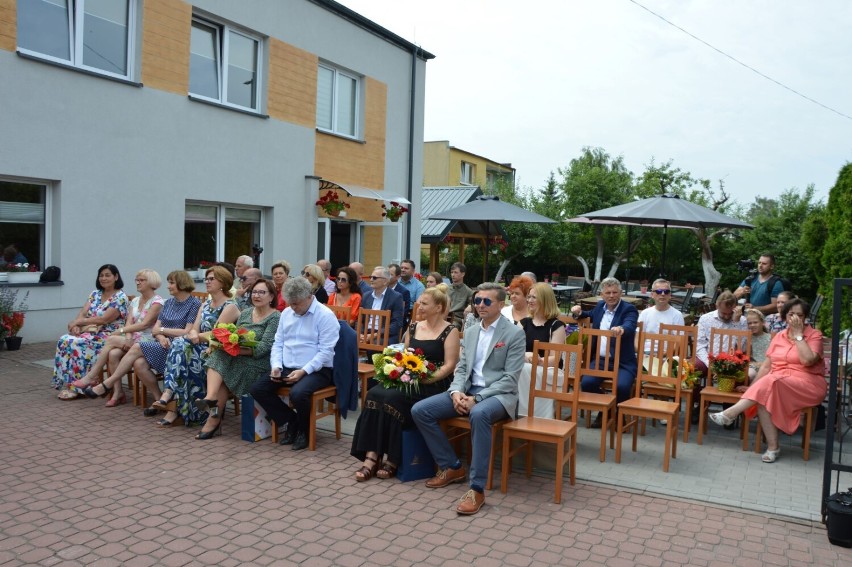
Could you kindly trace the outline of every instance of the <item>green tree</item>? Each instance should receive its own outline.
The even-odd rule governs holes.
[[[821,293],[825,296],[826,314],[821,320],[830,321],[828,314],[832,312],[834,278],[852,278],[852,161],[841,168],[836,182],[830,191],[828,202],[825,212],[825,224],[827,235],[822,255],[822,266],[823,270],[819,280]],[[842,326],[847,329],[850,325],[850,315],[847,310],[843,310]]]

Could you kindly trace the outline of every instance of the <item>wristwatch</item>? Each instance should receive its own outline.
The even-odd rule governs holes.
[[[475,404],[476,403],[480,403],[483,399],[481,395],[480,394],[476,394],[474,397]]]
[[[803,340],[803,336],[802,335],[798,335],[793,338],[797,341],[801,341]]]

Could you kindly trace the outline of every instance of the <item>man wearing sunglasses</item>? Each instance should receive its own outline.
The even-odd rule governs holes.
[[[479,324],[468,328],[464,335],[459,361],[455,369],[453,382],[446,393],[437,394],[416,403],[412,409],[412,416],[440,469],[437,474],[426,482],[428,488],[441,488],[450,484],[464,481],[466,475],[461,463],[439,424],[441,420],[462,415],[470,416],[472,447],[469,488],[458,504],[455,512],[465,515],[476,514],[484,503],[484,490],[487,482],[488,466],[491,459],[491,429],[493,423],[516,414],[518,399],[518,379],[524,363],[525,337],[523,330],[501,315],[500,310],[504,306],[506,295],[505,289],[492,281],[479,285],[473,303],[480,317]]]
[[[618,381],[616,388],[616,398],[619,403],[632,397],[634,381],[637,373],[637,361],[634,340],[639,311],[635,307],[621,299],[622,287],[617,278],[607,277],[600,284],[600,294],[603,299],[591,311],[585,311],[578,305],[572,306],[572,314],[577,318],[591,317],[593,328],[613,331],[615,335],[621,335]],[[591,376],[582,376],[581,389],[587,392],[600,393],[603,379]],[[600,357],[592,362],[594,368],[603,363],[607,348],[614,350],[614,341],[602,341],[598,347],[594,341],[589,347],[599,349]],[[599,412],[592,426],[599,429],[602,425],[602,416]]]
[[[376,266],[370,277],[370,292],[362,296],[361,308],[379,310],[391,310],[391,319],[388,337],[391,344],[399,342],[400,338],[400,331],[403,327],[404,303],[402,295],[389,288],[390,273],[387,267]],[[371,330],[377,330],[374,326],[371,321]]]
[[[682,313],[670,305],[671,295],[671,284],[666,280],[661,278],[654,281],[651,287],[651,297],[654,302],[653,308],[645,309],[639,313],[638,321],[643,324],[644,333],[659,333],[660,324],[680,325],[684,325],[684,319]],[[650,341],[645,341],[643,348],[644,353],[648,354],[651,348]]]

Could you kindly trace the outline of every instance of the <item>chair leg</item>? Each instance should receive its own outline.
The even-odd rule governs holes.
[[[814,415],[816,411],[815,407],[805,409],[805,427],[803,433],[802,445],[803,451],[803,461],[809,461],[809,450],[811,433],[813,426]]]
[[[611,430],[610,423],[610,417],[608,408],[603,408],[601,412],[602,414],[602,422],[599,455],[600,462],[605,462],[606,454],[606,449],[607,433]]]
[[[503,446],[501,470],[501,493],[507,493],[508,483],[508,473],[511,465],[510,442],[510,436],[506,435],[504,431],[503,436]]]
[[[698,434],[697,441],[698,445],[703,445],[703,435],[706,429],[707,424],[705,419],[706,415],[706,410],[705,401],[702,396],[700,399],[699,412]]]
[[[691,418],[693,406],[692,396],[691,393],[687,396],[682,396],[686,404],[685,421],[683,437],[683,442],[688,444],[688,439],[690,431],[691,425]]]
[[[617,464],[621,462],[621,450],[622,446],[623,426],[623,412],[617,412],[616,416],[617,426],[617,430],[615,460]]]
[[[564,453],[565,449],[563,440],[556,443],[555,483],[555,491],[554,502],[557,504],[561,503],[561,495],[564,470]]]
[[[278,444],[279,440],[278,426],[274,420],[270,419],[271,431],[271,439],[274,444]]]
[[[669,467],[670,457],[672,453],[673,449],[672,428],[672,421],[675,421],[671,420],[666,426],[666,435],[664,451],[663,472],[669,472]],[[676,441],[676,437],[674,440]]]
[[[317,434],[316,423],[316,418],[318,410],[317,405],[322,402],[313,397],[312,396],[311,411],[309,418],[308,445],[309,451],[316,451],[316,438]]]

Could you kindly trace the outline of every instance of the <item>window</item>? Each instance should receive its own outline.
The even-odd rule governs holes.
[[[317,93],[317,128],[354,138],[358,136],[360,99],[360,79],[356,76],[326,65],[320,64],[318,70]]]
[[[47,185],[4,180],[0,179],[0,266],[7,262],[18,263],[24,262],[38,265],[41,270],[46,264],[46,226],[48,190]],[[4,257],[7,251],[13,255],[7,259]]]
[[[259,38],[227,26],[193,18],[191,31],[190,94],[224,104],[259,111],[260,105],[260,81],[259,62],[262,58],[261,49],[262,44]]]
[[[137,0],[18,0],[17,35],[20,49],[24,52],[111,76],[129,79],[131,75],[132,47],[134,43],[134,18]]]
[[[460,183],[466,185],[473,185],[475,181],[475,169],[473,164],[466,162],[462,161],[461,164],[460,179]]]
[[[186,203],[185,218],[184,267],[195,269],[201,261],[225,261],[232,262],[239,256],[253,253],[252,249],[255,244],[260,244],[262,210],[255,208],[235,207],[198,203]]]

